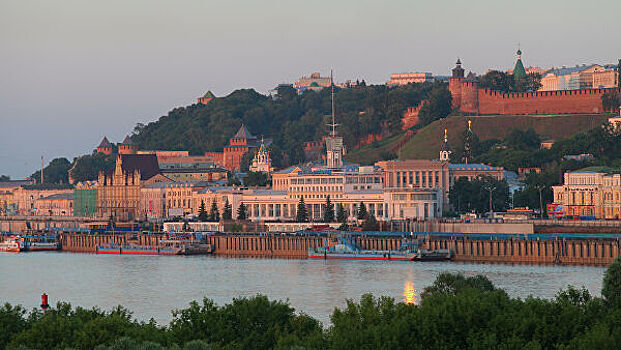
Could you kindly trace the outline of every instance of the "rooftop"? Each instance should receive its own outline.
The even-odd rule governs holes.
[[[59,193],[61,194],[56,194],[41,198],[38,200],[73,200],[73,193]]]

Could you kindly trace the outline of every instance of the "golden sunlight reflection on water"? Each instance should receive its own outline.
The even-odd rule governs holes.
[[[419,301],[418,299],[419,297],[418,291],[414,288],[414,283],[411,281],[406,281],[404,287],[403,293],[404,301],[407,304],[413,304],[418,305]]]

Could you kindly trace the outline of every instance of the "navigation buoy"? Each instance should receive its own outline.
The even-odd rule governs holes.
[[[41,301],[42,301],[40,306],[44,312],[49,308],[48,299],[48,295],[45,293],[44,292],[41,296]]]

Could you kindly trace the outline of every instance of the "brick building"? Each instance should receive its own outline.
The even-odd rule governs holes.
[[[223,167],[228,170],[235,171],[240,171],[241,160],[244,154],[259,147],[260,143],[256,137],[250,133],[243,123],[237,132],[229,141],[229,145],[225,146],[222,152],[206,152],[205,157],[211,157],[216,165]]]

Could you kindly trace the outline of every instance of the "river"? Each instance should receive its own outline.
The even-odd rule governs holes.
[[[62,300],[83,307],[98,306],[105,309],[121,304],[131,310],[139,320],[153,318],[160,324],[166,324],[172,319],[171,310],[187,307],[189,302],[207,297],[219,304],[229,302],[235,297],[262,294],[272,299],[288,300],[297,311],[302,311],[326,323],[334,307],[344,307],[346,298],[358,300],[361,295],[367,293],[394,297],[398,301],[417,302],[419,292],[432,283],[439,272],[460,272],[466,275],[484,274],[497,286],[506,290],[511,296],[522,297],[532,296],[550,298],[569,285],[586,288],[594,295],[599,295],[605,268],[596,267],[472,264],[445,262],[412,262],[295,260],[275,259],[231,258],[204,256],[127,256],[48,252],[15,254],[0,253],[0,301],[32,308],[40,304],[40,295],[45,292],[50,296],[50,305]]]

